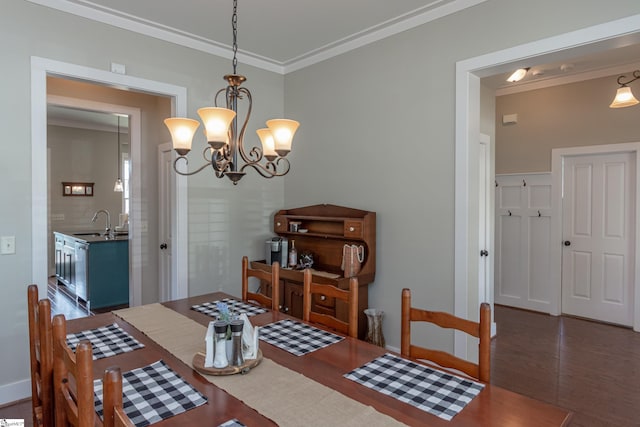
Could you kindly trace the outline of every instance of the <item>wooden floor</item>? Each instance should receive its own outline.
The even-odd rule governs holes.
[[[570,410],[575,413],[571,426],[608,427],[623,427],[640,426],[640,333],[635,333],[630,329],[562,316],[557,317],[504,307],[495,306],[497,336],[492,343],[492,383],[514,391]]]
[[[92,314],[87,308],[85,303],[81,300],[76,300],[63,284],[58,285],[56,278],[54,276],[48,280],[48,297],[51,302],[51,306],[52,316],[59,314],[64,314],[66,319],[73,319],[90,316]]]
[[[496,320],[498,333],[492,342],[492,383],[508,389],[574,411],[572,426],[587,427],[640,427],[640,334],[629,329],[563,316],[555,317],[496,305],[494,315]],[[7,418],[25,419],[25,426],[32,426],[29,400],[0,409],[0,419]]]

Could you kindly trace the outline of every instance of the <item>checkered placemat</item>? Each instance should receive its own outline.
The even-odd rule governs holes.
[[[268,310],[258,306],[246,303],[245,302],[229,298],[224,298],[224,299],[200,304],[192,306],[191,309],[205,314],[211,317],[218,318],[219,312],[216,305],[219,301],[227,304],[232,315],[238,315],[244,313],[246,313],[248,317],[264,313]]]
[[[171,369],[161,360],[160,360],[152,364],[123,373],[123,408],[126,414],[137,427],[143,427],[179,414],[208,402],[206,398]],[[102,404],[103,390],[102,379],[94,380],[94,400],[96,411],[102,419],[103,408]]]
[[[217,427],[246,427],[245,424],[241,423],[239,420],[235,419],[230,419],[232,420],[227,421],[222,424],[221,424]]]
[[[392,354],[388,353],[344,375],[344,377],[411,405],[445,420],[450,420],[466,406],[484,388],[484,384],[450,374],[432,369],[428,367]]]
[[[118,354],[132,351],[145,346],[118,326],[116,322],[110,325],[73,334],[68,334],[66,337],[67,344],[74,352],[78,344],[81,340],[88,340],[92,343],[93,360],[97,360],[103,358],[113,356]]]
[[[299,356],[309,353],[340,341],[345,338],[343,337],[294,320],[282,320],[259,328],[259,339],[276,346],[293,354]]]

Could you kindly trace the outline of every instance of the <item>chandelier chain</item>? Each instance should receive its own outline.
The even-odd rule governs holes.
[[[237,74],[237,0],[234,0],[233,5],[232,23],[233,35],[233,58],[232,62],[233,70],[233,74]]]

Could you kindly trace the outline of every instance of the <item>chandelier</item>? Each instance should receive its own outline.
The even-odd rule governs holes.
[[[204,124],[204,130],[209,146],[205,147],[203,154],[206,164],[193,171],[178,169],[178,163],[182,161],[188,165],[187,155],[191,149],[193,136],[200,124],[197,120],[186,118],[166,118],[164,122],[171,134],[174,149],[178,155],[172,166],[177,173],[186,176],[196,174],[210,165],[213,169],[216,177],[221,178],[226,175],[235,185],[246,174],[245,169],[251,167],[265,178],[287,175],[291,165],[285,157],[291,150],[292,139],[299,125],[297,121],[285,119],[273,119],[266,122],[267,127],[256,131],[261,142],[261,147],[254,146],[247,150],[244,145],[244,138],[252,107],[252,97],[249,89],[240,86],[247,80],[245,76],[237,74],[237,0],[234,0],[232,20],[233,40],[233,73],[223,76],[228,85],[217,92],[214,99],[214,107],[206,107],[198,109],[198,114]],[[246,116],[238,130],[238,100],[247,100]],[[218,106],[218,100],[223,94],[225,102],[224,107]],[[240,158],[244,164],[239,163]]]

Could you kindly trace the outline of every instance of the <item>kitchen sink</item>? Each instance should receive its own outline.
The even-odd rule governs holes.
[[[77,236],[84,236],[97,237],[102,236],[102,234],[95,232],[85,232],[83,233],[75,233],[72,235]]]

